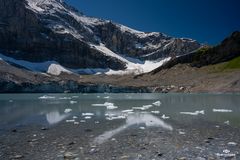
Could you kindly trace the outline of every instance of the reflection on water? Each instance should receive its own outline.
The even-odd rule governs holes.
[[[96,120],[102,125],[101,128],[93,128],[101,133],[109,131],[107,135],[111,136],[129,127],[140,124],[148,127],[155,126],[171,130],[171,126],[165,123],[171,121],[172,126],[174,121],[178,123],[178,124],[193,125],[194,121],[219,123],[230,122],[228,124],[233,126],[240,127],[240,95],[238,94],[154,94],[51,94],[47,95],[41,94],[21,94],[17,95],[11,94],[2,94],[0,97],[0,130],[8,128],[13,128],[17,126],[28,125],[53,125],[59,123],[65,123],[65,120],[70,117],[77,116],[76,122],[84,122],[85,127],[91,127]],[[93,113],[90,119],[85,119],[84,113]],[[119,107],[107,107],[111,104]],[[105,104],[104,106],[100,106],[100,104]],[[78,128],[82,128],[80,124]],[[64,112],[69,111],[69,113]]]
[[[164,121],[157,117],[147,113],[144,114],[140,113],[135,113],[127,116],[125,124],[121,126],[116,129],[115,129],[108,131],[105,132],[94,139],[93,143],[100,144],[104,143],[105,142],[111,138],[115,135],[134,125],[144,125],[147,127],[160,127],[167,130],[173,130],[172,126],[164,122]]]
[[[67,118],[69,115],[70,114],[62,114],[62,115],[58,112],[60,111],[51,111],[53,112],[46,113],[46,119],[50,125],[56,124]]]

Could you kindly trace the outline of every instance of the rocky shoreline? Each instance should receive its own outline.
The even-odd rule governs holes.
[[[76,125],[69,123],[62,123],[49,128],[45,126],[38,125],[30,126],[23,126],[5,131],[1,131],[0,142],[0,150],[0,159],[73,159],[77,160],[81,159],[90,160],[97,160],[114,159],[118,160],[139,159],[145,160],[152,159],[169,159],[184,160],[193,159],[202,160],[225,159],[239,159],[240,157],[239,134],[240,130],[231,126],[211,123],[196,122],[192,125],[184,126],[170,120],[169,121],[174,124],[174,131],[167,131],[160,128],[148,128],[144,130],[137,128],[130,128],[123,132],[113,137],[103,144],[94,144],[92,140],[102,132],[98,130],[103,124],[94,124],[90,126],[86,124]]]

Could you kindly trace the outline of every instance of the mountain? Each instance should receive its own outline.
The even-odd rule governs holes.
[[[231,60],[239,56],[240,56],[240,33],[239,31],[235,31],[228,37],[223,40],[219,45],[211,47],[203,47],[196,51],[189,54],[180,56],[173,58],[163,65],[155,69],[148,74],[155,74],[162,70],[163,69],[167,69],[172,67],[178,64],[184,64],[188,63],[193,67],[202,67],[204,66],[217,64],[222,62],[226,62]]]
[[[47,93],[80,92],[165,92],[240,92],[240,32],[236,31],[219,45],[212,47],[204,46],[196,41],[191,39],[170,37],[162,33],[152,32],[141,32],[111,21],[86,16],[61,0],[0,0],[0,87],[0,93],[26,93],[47,92]]]
[[[0,0],[0,57],[4,60],[16,66],[30,70],[58,75],[63,72],[72,73],[95,73],[99,72],[104,73],[115,73],[119,70],[127,71],[127,73],[143,73],[148,72],[162,65],[170,57],[188,54],[200,48],[201,44],[194,40],[185,38],[176,38],[168,36],[162,33],[152,32],[144,32],[138,31],[114,22],[86,16],[72,7],[60,0]]]

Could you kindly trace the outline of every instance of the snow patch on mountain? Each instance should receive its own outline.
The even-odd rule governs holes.
[[[60,65],[55,61],[49,61],[37,63],[27,61],[23,60],[17,60],[13,58],[0,54],[1,59],[8,63],[13,64],[19,66],[20,66],[29,70],[36,72],[40,72],[47,73],[53,75],[59,75],[63,72],[68,73],[72,73],[71,71],[65,68]]]
[[[136,30],[123,25],[117,24],[117,25],[120,29],[122,32],[126,32],[129,33],[134,34],[140,38],[145,38],[151,36],[158,36],[161,34],[157,32],[150,32],[148,33]]]
[[[127,68],[124,70],[112,70],[108,68],[107,69],[103,68],[88,68],[76,69],[66,68],[60,65],[58,62],[54,61],[38,62],[40,63],[26,61],[24,60],[19,60],[0,54],[0,60],[2,60],[11,64],[22,67],[35,72],[40,72],[47,73],[53,75],[61,75],[59,74],[64,73],[73,74],[71,73],[80,74],[96,74],[117,75],[122,75],[133,74],[135,75],[149,72],[159,67],[171,59],[170,57],[168,58],[157,61],[148,61],[142,62],[138,60],[137,59],[134,64],[134,59],[133,61],[130,57],[131,61],[128,61],[126,58],[125,61],[127,64]],[[124,59],[123,57],[120,58]]]
[[[66,69],[60,65],[58,64],[52,63],[54,64],[51,64],[48,68],[47,73],[49,74],[56,75],[60,75],[62,72],[71,74],[72,72]]]

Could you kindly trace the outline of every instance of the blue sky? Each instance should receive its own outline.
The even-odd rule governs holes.
[[[240,29],[240,0],[65,0],[65,1],[81,11],[86,15],[111,20],[123,24],[135,29],[148,32],[152,31],[161,32],[176,37],[186,37],[195,39],[202,43],[213,44],[211,45],[217,44],[232,32]]]

